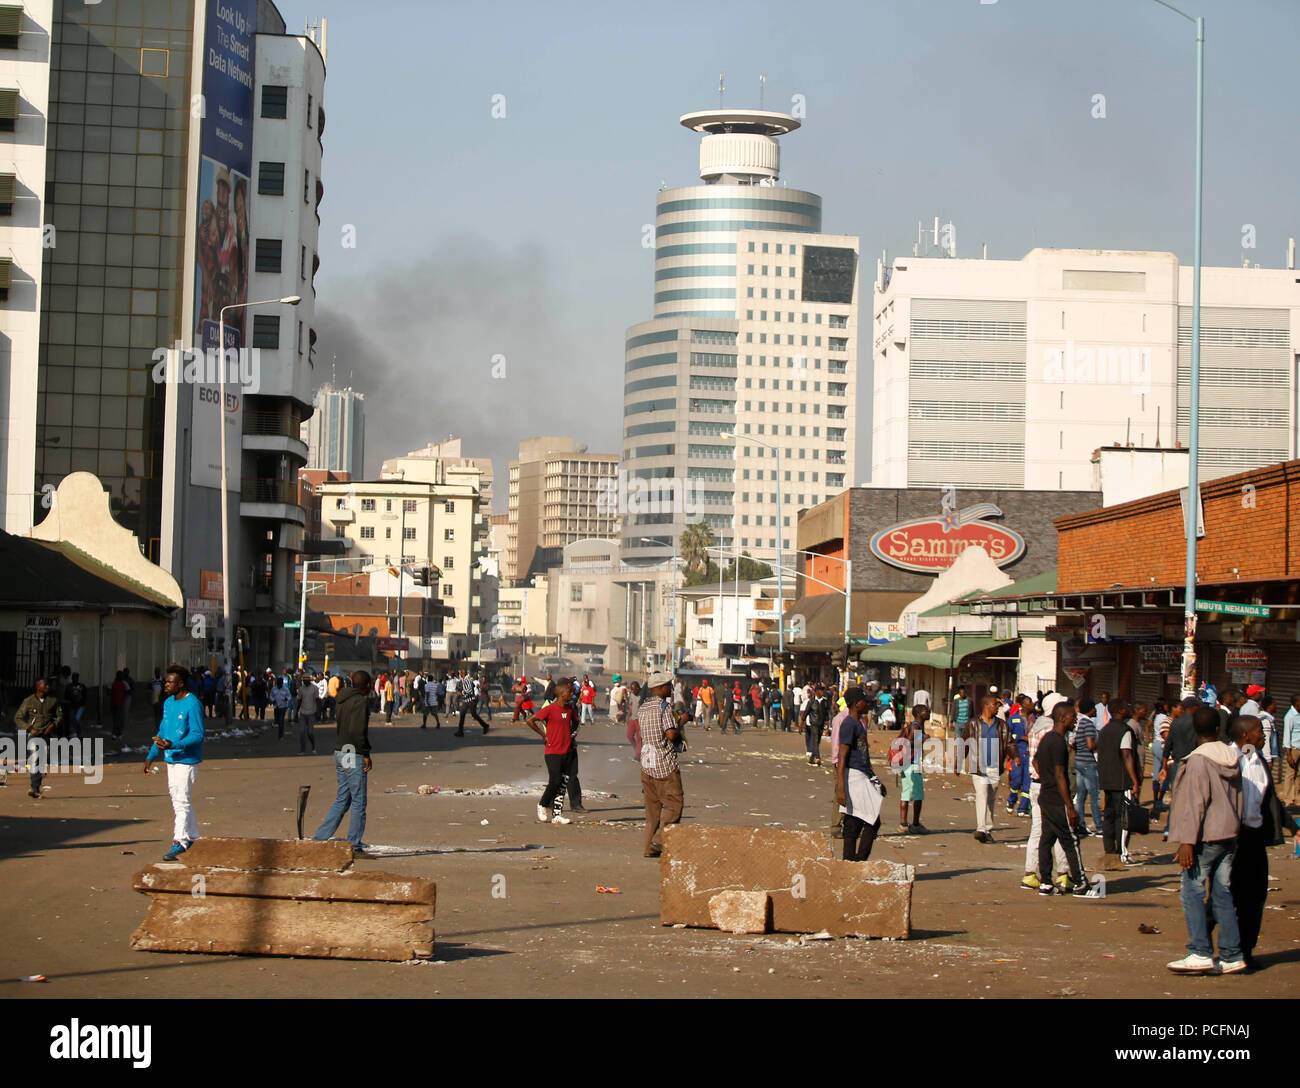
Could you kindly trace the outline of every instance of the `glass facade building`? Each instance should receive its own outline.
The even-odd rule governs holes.
[[[137,535],[149,559],[159,560],[164,386],[151,380],[156,351],[181,340],[188,140],[192,123],[190,96],[194,4],[187,0],[106,0],[97,4],[59,0],[55,6],[51,51],[46,222],[54,228],[54,245],[45,251],[37,409],[36,491],[79,469],[95,473],[109,490],[114,518]]]

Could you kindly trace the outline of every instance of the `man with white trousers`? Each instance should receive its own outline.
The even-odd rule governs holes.
[[[154,736],[143,766],[144,773],[149,774],[160,753],[166,764],[169,792],[174,813],[173,844],[163,860],[174,861],[199,837],[198,827],[191,800],[198,764],[202,762],[202,746],[204,735],[202,702],[188,688],[189,672],[183,665],[169,665],[163,687],[164,701],[162,719],[158,734]]]

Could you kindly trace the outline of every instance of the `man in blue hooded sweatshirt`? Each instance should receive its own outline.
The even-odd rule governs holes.
[[[204,738],[203,705],[199,698],[188,690],[189,672],[183,665],[168,665],[163,687],[164,704],[161,725],[144,762],[144,774],[151,774],[151,766],[161,753],[166,765],[169,791],[174,813],[174,841],[164,860],[175,860],[200,836],[192,806],[191,799],[198,764],[202,762],[202,743]]]

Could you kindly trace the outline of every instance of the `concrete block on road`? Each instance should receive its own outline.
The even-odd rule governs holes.
[[[891,861],[849,862],[835,859],[828,833],[735,827],[697,827],[678,824],[665,829],[660,892],[661,924],[715,927],[709,902],[726,891],[763,892],[770,900],[772,931],[799,933],[826,931],[835,936],[907,938],[910,934],[910,914],[914,869]]]
[[[262,840],[200,840],[213,845],[201,855],[218,864],[199,865],[167,863],[150,866],[136,875],[134,888],[149,897],[148,912],[129,942],[134,950],[197,953],[288,956],[400,961],[433,957],[436,885],[428,880],[388,873],[339,871],[344,859],[350,866],[352,854],[349,844]],[[303,868],[311,859],[335,867],[330,870]],[[231,864],[241,858],[257,867],[239,868]],[[332,848],[327,850],[294,850],[300,846]],[[187,861],[196,853],[198,844],[183,856]],[[278,860],[285,868],[271,867]]]
[[[326,841],[254,838],[200,838],[194,842],[181,858],[184,865],[226,869],[295,871],[307,870],[343,872],[351,866],[354,853],[352,845],[345,841]]]

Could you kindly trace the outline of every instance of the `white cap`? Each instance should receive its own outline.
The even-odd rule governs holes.
[[[647,683],[647,687],[651,689],[667,684],[673,683],[673,676],[663,672],[654,672],[648,678]]]
[[[1050,715],[1052,711],[1057,705],[1069,701],[1067,697],[1054,691],[1043,697],[1042,701],[1043,711],[1044,715]]]

